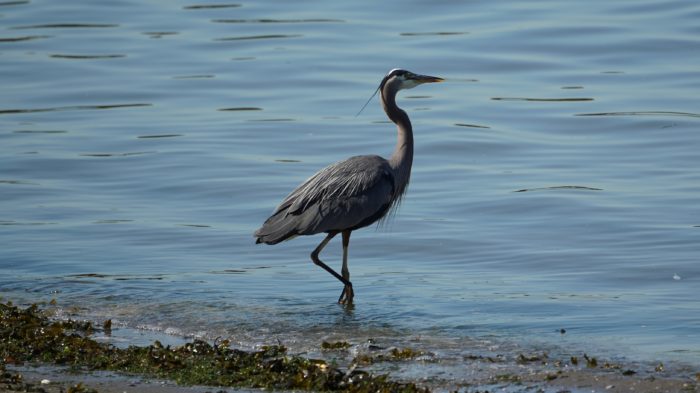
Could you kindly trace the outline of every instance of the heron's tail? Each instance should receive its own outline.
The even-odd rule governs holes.
[[[261,227],[255,231],[254,236],[256,239],[256,244],[263,243],[273,245],[298,235],[296,222],[292,217],[288,216],[282,212],[278,212],[266,220],[262,227]]]

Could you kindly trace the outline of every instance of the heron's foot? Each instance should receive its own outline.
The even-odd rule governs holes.
[[[348,284],[350,285],[345,285],[345,287],[342,292],[338,301],[338,303],[348,305],[353,303],[354,293],[352,286],[352,284]]]

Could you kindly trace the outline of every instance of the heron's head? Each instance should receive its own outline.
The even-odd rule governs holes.
[[[381,83],[379,88],[380,92],[386,85],[393,87],[396,91],[404,89],[409,89],[424,83],[443,82],[442,78],[432,76],[416,74],[403,69],[392,69],[384,78]]]
[[[392,69],[382,80],[379,86],[363,106],[356,116],[358,116],[377,93],[377,92],[381,92],[381,96],[384,101],[384,88],[388,85],[391,97],[393,97],[399,90],[405,89],[409,89],[424,83],[439,82],[445,81],[443,79],[438,77],[416,74],[403,69]]]

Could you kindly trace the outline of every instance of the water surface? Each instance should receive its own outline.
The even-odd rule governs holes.
[[[523,348],[578,354],[586,352],[633,361],[700,364],[700,243],[699,172],[700,5],[694,1],[662,1],[554,3],[546,1],[337,3],[221,2],[170,1],[93,3],[38,0],[0,3],[0,296],[19,303],[55,299],[66,312],[97,320],[112,318],[116,326],[170,333],[177,336],[228,337],[244,348],[279,340],[303,352],[327,337],[362,343],[371,338],[409,347],[429,335],[428,350],[443,355],[497,344],[512,354]],[[324,165],[357,154],[390,154],[396,133],[376,101],[355,117],[384,74],[395,66],[446,78],[448,83],[425,85],[399,96],[415,128],[416,154],[410,189],[396,217],[387,225],[355,232],[349,258],[357,305],[350,312],[334,304],[342,286],[307,258],[322,237],[303,237],[274,247],[254,245],[252,233],[290,190]],[[339,267],[340,243],[332,242],[323,254],[329,265]]]

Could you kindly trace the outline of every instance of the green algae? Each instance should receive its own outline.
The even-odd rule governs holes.
[[[165,346],[157,341],[146,347],[134,346],[118,348],[110,344],[95,341],[90,337],[97,329],[91,322],[51,320],[36,304],[22,310],[10,303],[0,304],[0,364],[5,375],[5,364],[21,364],[25,362],[39,362],[90,370],[105,370],[138,374],[151,377],[166,378],[185,385],[198,385],[327,391],[340,391],[357,393],[372,392],[429,392],[415,384],[392,381],[387,375],[376,375],[357,369],[345,370],[324,361],[289,355],[285,347],[280,345],[263,346],[259,351],[249,352],[230,348],[227,340],[212,344],[198,339],[177,347]],[[373,361],[406,359],[418,356],[418,351],[396,349],[382,359]],[[110,330],[110,324],[103,324],[104,330]],[[74,392],[87,391],[78,386]]]
[[[345,341],[331,342],[323,341],[321,345],[322,350],[329,350],[327,351],[336,350],[346,350],[350,348],[351,344]]]
[[[521,353],[521,355],[520,353],[515,361],[519,364],[526,364],[530,363],[537,362],[544,364],[548,361],[548,356],[545,352],[541,355],[531,354],[533,355],[528,355]]]
[[[585,352],[583,356],[586,361],[586,366],[590,368],[594,368],[598,367],[598,363],[596,358],[594,357],[589,357]]]
[[[425,355],[425,353],[421,351],[410,348],[392,348],[389,352],[376,355],[368,354],[360,354],[353,359],[353,364],[367,365],[384,362],[394,362],[412,360],[421,356]]]

